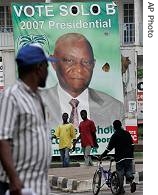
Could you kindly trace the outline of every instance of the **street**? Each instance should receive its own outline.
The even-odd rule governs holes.
[[[74,193],[68,192],[62,192],[58,190],[59,191],[55,190],[53,190],[55,191],[49,194],[52,195],[92,195],[92,192],[86,192],[78,193],[72,192]],[[132,194],[135,195],[143,195],[143,184],[141,183],[142,184],[137,184],[137,189],[135,193]],[[109,190],[105,191],[101,191],[100,190],[99,195],[112,195],[111,191]],[[131,195],[130,189],[129,186],[125,186],[125,191],[126,191],[125,195]]]

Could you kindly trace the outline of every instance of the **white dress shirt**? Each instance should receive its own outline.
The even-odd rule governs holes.
[[[85,89],[80,95],[75,98],[73,97],[64,90],[63,90],[59,84],[58,83],[57,89],[59,97],[60,106],[61,108],[61,112],[64,113],[64,112],[68,113],[68,114],[70,118],[70,115],[72,108],[70,104],[69,103],[72,98],[75,99],[77,99],[79,101],[78,110],[79,122],[83,121],[82,120],[81,116],[80,115],[80,111],[84,109],[85,110],[87,111],[87,117],[90,118],[89,106],[88,95],[88,89]]]

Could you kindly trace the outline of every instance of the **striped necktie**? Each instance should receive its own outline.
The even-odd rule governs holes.
[[[77,107],[79,103],[80,102],[76,99],[71,99],[70,102],[69,102],[72,107],[72,112],[71,110],[70,118],[69,122],[73,124],[75,128],[78,128],[79,124],[79,120],[78,115]]]

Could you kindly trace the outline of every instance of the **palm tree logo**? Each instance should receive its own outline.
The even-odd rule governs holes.
[[[28,44],[35,43],[37,43],[41,45],[44,50],[48,53],[49,53],[50,49],[50,47],[48,39],[46,35],[45,34],[41,35],[34,35],[30,34],[32,35],[22,35],[18,37],[17,43],[16,48],[17,46],[17,50],[21,47],[23,47]]]

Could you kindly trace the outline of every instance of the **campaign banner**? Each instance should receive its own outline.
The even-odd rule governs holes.
[[[114,131],[112,124],[114,120],[118,119],[123,120],[124,117],[123,112],[123,93],[121,69],[120,37],[119,32],[118,9],[117,4],[112,1],[100,1],[98,2],[65,2],[43,3],[12,3],[12,13],[15,47],[15,53],[17,53],[19,48],[31,43],[39,43],[44,49],[47,55],[60,55],[60,65],[65,63],[65,69],[69,64],[69,72],[65,72],[61,77],[61,72],[58,68],[58,64],[49,64],[49,73],[46,86],[49,92],[44,98],[50,109],[51,124],[53,133],[58,125],[62,123],[62,113],[66,112],[70,115],[70,105],[67,105],[66,98],[67,100],[71,96],[79,99],[78,112],[79,118],[79,122],[81,122],[80,111],[83,109],[87,110],[88,118],[94,121],[97,131],[97,140],[100,148],[92,150],[93,153],[101,153],[108,143],[110,138]],[[77,39],[70,47],[70,43],[75,36],[81,37],[88,42],[90,48],[84,52],[82,51],[83,47],[82,45],[77,48]],[[59,155],[58,146],[58,140],[52,140],[52,155]],[[76,72],[72,73],[74,78],[67,78],[74,66],[76,66]],[[78,143],[78,147],[74,154],[82,154],[80,143]],[[63,39],[63,47],[60,46],[60,51],[56,52],[59,41]],[[78,90],[77,86],[80,87],[81,91],[78,95],[74,95]],[[85,87],[81,88],[81,82],[87,82]],[[69,38],[71,40],[67,46],[65,40]],[[78,136],[79,132],[78,127],[76,127],[76,133]],[[81,64],[85,69],[85,71],[81,70]],[[87,54],[91,50],[91,55]],[[68,79],[72,82],[67,83]],[[89,66],[93,63],[93,67]],[[87,79],[89,81],[82,81]],[[75,50],[72,49],[76,46]]]

